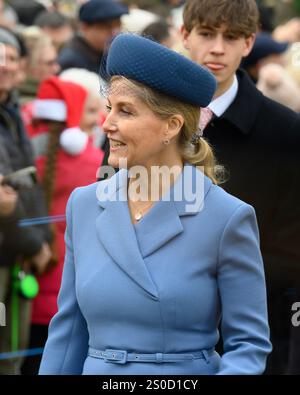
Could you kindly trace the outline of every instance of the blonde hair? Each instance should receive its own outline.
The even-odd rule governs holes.
[[[214,184],[220,184],[223,180],[224,174],[222,166],[218,166],[212,149],[208,142],[202,136],[195,145],[191,143],[192,137],[199,129],[200,111],[199,107],[179,100],[173,97],[163,94],[135,81],[126,78],[122,76],[113,76],[110,82],[121,80],[152,110],[155,115],[162,119],[166,119],[179,113],[184,119],[184,124],[182,127],[178,141],[180,153],[183,161],[196,166],[203,167],[205,175],[209,177]]]
[[[39,56],[41,52],[45,50],[45,48],[53,46],[52,39],[39,28],[35,26],[33,26],[24,30],[22,33],[29,56],[29,67],[34,67],[39,61]]]

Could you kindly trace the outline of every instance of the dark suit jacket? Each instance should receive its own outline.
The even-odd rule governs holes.
[[[299,115],[285,107],[267,98],[260,93],[243,70],[238,71],[239,88],[237,96],[234,101],[222,116],[213,118],[205,130],[204,135],[214,148],[217,158],[229,171],[229,180],[223,185],[225,190],[252,205],[256,210],[260,230],[261,244],[267,278],[272,286],[291,286],[300,281],[300,206],[299,202],[300,168],[300,119]]]

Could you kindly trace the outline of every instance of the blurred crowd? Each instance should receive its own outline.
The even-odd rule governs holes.
[[[97,171],[102,163],[106,163],[107,143],[102,127],[105,117],[105,98],[99,93],[105,85],[105,78],[101,79],[98,73],[105,63],[105,53],[113,37],[121,31],[128,31],[144,35],[168,47],[185,54],[180,32],[184,0],[103,0],[98,3],[93,0],[62,1],[40,0],[0,0],[0,243],[0,299],[7,307],[7,326],[1,329],[0,353],[11,351],[43,347],[47,337],[48,324],[57,309],[56,300],[60,285],[65,250],[64,241],[65,222],[62,218],[68,198],[74,188],[95,182]],[[254,48],[242,65],[256,85],[266,96],[300,113],[300,1],[258,1],[261,13],[261,21]],[[37,355],[26,359],[18,358],[0,361],[0,374],[37,374],[41,355]],[[10,300],[16,283],[28,272],[38,275],[39,293],[33,300],[27,297],[19,298],[18,313]],[[5,176],[33,165],[37,170],[35,179],[25,174],[18,186],[5,181]],[[20,220],[30,218],[49,218],[43,222],[32,223],[25,227],[18,226]],[[11,269],[17,262],[21,268],[14,279],[11,275]],[[11,334],[16,329],[18,342],[12,345]],[[27,185],[23,180],[29,178]]]

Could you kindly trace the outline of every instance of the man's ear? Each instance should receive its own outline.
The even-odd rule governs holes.
[[[253,48],[254,42],[255,44],[256,35],[254,32],[253,34],[245,39],[245,44],[243,53],[243,57],[247,57],[249,55]]]
[[[180,31],[183,44],[185,48],[185,49],[189,50],[188,37],[189,39],[190,32],[188,32],[184,26],[185,25],[182,25]]]

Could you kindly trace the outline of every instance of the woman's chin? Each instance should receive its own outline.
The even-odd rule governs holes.
[[[127,158],[126,156],[122,157],[111,153],[109,156],[108,160],[108,164],[114,168],[127,168]]]

